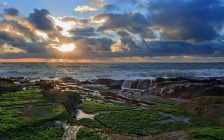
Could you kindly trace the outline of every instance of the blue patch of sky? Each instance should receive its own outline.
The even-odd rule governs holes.
[[[1,11],[6,8],[10,8],[12,7],[17,9],[20,11],[20,15],[25,17],[29,15],[33,10],[34,9],[44,9],[48,10],[51,14],[52,15],[57,17],[72,16],[76,16],[76,13],[74,12],[74,8],[81,5],[85,5],[87,0],[56,0],[58,1],[52,0],[7,0],[5,1],[1,0],[1,3],[5,2],[9,3],[5,6],[1,5]]]

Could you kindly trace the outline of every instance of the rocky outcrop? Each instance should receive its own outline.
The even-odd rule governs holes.
[[[212,119],[218,122],[220,122],[224,123],[224,97],[205,96],[201,97],[200,97],[192,99],[183,103],[177,105],[185,109],[190,113],[194,115],[196,115],[200,117],[204,117]]]
[[[81,102],[81,98],[80,94],[72,92],[64,92],[53,90],[49,91],[46,90],[42,91],[42,95],[46,98],[53,100],[54,100],[59,103],[61,103],[65,107],[67,112],[72,116],[74,116],[78,107]]]
[[[104,78],[102,78],[100,79],[94,80],[94,83],[97,84],[104,85],[111,88],[112,89],[121,89],[122,85],[124,81],[125,80],[116,80]]]
[[[81,84],[94,84],[94,82],[90,80],[84,80],[86,81],[82,81]]]
[[[90,84],[97,84],[104,85],[111,88],[112,89],[136,89],[145,90],[149,88],[152,84],[152,81],[148,79],[144,79],[132,80],[118,80],[103,78],[95,80]],[[84,82],[87,83],[87,81]]]
[[[66,83],[72,83],[78,85],[82,84],[81,83],[78,79],[74,79],[70,77],[64,77],[66,78],[62,78],[61,80]]]
[[[53,89],[53,84],[52,83],[54,82],[45,80],[41,80],[37,82],[33,85],[39,87],[41,89],[48,90]]]
[[[0,93],[9,92],[15,92],[22,91],[23,90],[22,86],[18,85],[13,85],[15,84],[9,85],[5,86],[7,85],[1,85],[0,83]]]
[[[145,80],[128,80],[124,81],[122,85],[122,89],[135,89],[144,90],[149,89],[152,84],[152,81],[148,79],[143,79]]]
[[[117,100],[124,101],[128,103],[130,103],[137,106],[141,106],[142,104],[151,105],[155,105],[155,103],[150,102],[142,100],[136,100],[127,98],[111,92],[101,92],[100,94],[103,96],[105,97],[103,98]]]
[[[13,92],[22,91],[23,89],[24,88],[20,85],[14,84],[12,80],[10,79],[4,78],[0,78],[0,93],[9,92]]]
[[[109,86],[112,80],[113,79],[102,78],[101,78],[94,80],[95,85],[96,84],[105,85]]]
[[[111,80],[109,87],[112,89],[121,89],[122,85],[124,81],[125,80]]]
[[[224,96],[224,82],[220,79],[213,79],[215,78],[209,79],[205,79],[207,80],[201,79],[203,80],[197,79],[191,79],[179,77],[180,78],[173,78],[167,79],[159,78],[154,81],[153,86],[147,91],[151,94],[152,94],[165,97],[180,98],[188,99],[203,96]]]

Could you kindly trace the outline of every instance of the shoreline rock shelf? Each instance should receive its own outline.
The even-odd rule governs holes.
[[[43,133],[50,138],[50,127],[54,128],[61,136],[65,133],[64,139],[74,139],[79,134],[87,133],[96,136],[101,139],[108,137],[117,139],[122,138],[128,139],[128,138],[144,140],[144,139],[169,138],[169,134],[174,135],[176,139],[184,137],[187,139],[196,138],[202,138],[205,136],[224,139],[224,78],[186,78],[182,77],[174,78],[166,78],[144,79],[128,80],[100,79],[81,81],[68,77],[60,79],[55,78],[43,79],[38,79],[34,80],[30,78],[16,77],[0,77],[0,109],[1,117],[0,121],[5,127],[0,129],[0,138],[13,138],[18,135],[17,129],[24,127],[29,130],[36,133]],[[16,123],[19,127],[13,126],[16,134],[8,135],[7,130],[13,129],[6,123]],[[53,125],[57,122],[63,122],[64,119],[68,127],[64,132],[59,125]],[[29,132],[22,132],[21,139],[27,136]],[[25,122],[20,118],[24,117],[32,122]],[[85,114],[84,110],[91,112],[95,110],[97,112]],[[37,123],[32,119],[40,119],[41,121]],[[203,130],[213,130],[207,134]],[[44,126],[43,132],[40,126]],[[18,122],[9,122],[13,120]],[[219,134],[217,137],[214,133]],[[13,111],[15,115],[11,115]],[[152,135],[160,135],[155,137]],[[32,134],[30,138],[34,137]],[[55,135],[57,138],[59,135]]]

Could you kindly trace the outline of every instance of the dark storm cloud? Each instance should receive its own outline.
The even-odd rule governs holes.
[[[144,56],[186,56],[184,55],[191,56],[199,56],[210,57],[208,56],[215,57],[223,57],[224,55],[224,43],[213,43],[215,42],[209,43],[203,43],[193,44],[182,41],[153,41],[151,42],[143,42],[141,45],[142,49],[140,52],[141,55]]]
[[[121,40],[120,40],[123,45],[127,45],[128,47],[131,51],[136,51],[134,50],[139,48],[140,47],[136,44],[135,40],[134,42],[131,38],[121,38]]]
[[[4,32],[0,32],[0,39],[6,42],[25,42],[24,38],[20,36],[17,36],[13,34],[11,34],[7,32],[3,31]]]
[[[188,1],[180,0],[169,0],[163,1],[159,0],[155,0],[148,3],[144,3],[148,10],[150,15],[150,20],[153,26],[158,26],[162,29],[161,34],[162,39],[166,39],[187,40],[197,42],[214,39],[219,36],[219,31],[223,28],[224,24],[224,7],[220,0],[192,0]]]
[[[92,27],[88,27],[86,28],[78,28],[71,30],[70,29],[70,33],[74,35],[75,36],[81,37],[85,37],[86,35],[86,37],[90,36],[88,37],[92,36],[96,36],[98,34],[95,33],[95,29]]]
[[[13,42],[10,44],[26,51],[28,54],[31,53],[35,53],[39,55],[41,56],[39,57],[42,57],[41,54],[47,51],[46,46],[48,44],[44,43],[21,43]]]
[[[117,14],[111,13],[105,13],[94,17],[93,20],[98,20],[103,19],[105,20],[98,28],[99,31],[112,30],[114,30],[125,29],[135,34],[139,34],[143,39],[146,38],[155,38],[155,36],[152,30],[149,28],[147,27],[150,27],[150,21],[147,17],[140,13],[136,12],[134,13]]]
[[[37,29],[42,30],[48,31],[53,30],[54,26],[54,25],[50,19],[49,19],[48,15],[50,14],[49,11],[48,11],[44,9],[40,10],[36,9],[34,9],[34,12],[29,15],[28,19]]]
[[[148,2],[142,3],[142,7],[147,9],[148,13],[131,12],[127,13],[109,13],[109,12],[116,10],[116,5],[108,4],[104,4],[104,8],[108,13],[103,13],[84,19],[80,19],[76,17],[64,17],[58,18],[51,16],[47,10],[36,10],[27,17],[19,17],[19,11],[12,8],[6,10],[2,17],[3,19],[0,23],[0,47],[6,49],[12,47],[24,50],[25,51],[13,54],[1,53],[0,58],[61,58],[60,53],[57,48],[64,44],[74,43],[76,47],[73,52],[68,52],[70,59],[82,58],[89,59],[87,58],[130,57],[185,56],[212,57],[224,57],[224,47],[223,36],[220,36],[220,31],[223,30],[224,20],[224,8],[219,0],[151,0]],[[74,36],[66,36],[66,31],[71,28],[73,28],[67,32]],[[141,1],[132,0],[132,5]],[[121,0],[123,4],[129,2],[128,0]],[[156,35],[160,37],[155,41]],[[63,27],[67,24],[64,23],[68,23],[68,27]],[[59,21],[58,26],[54,24]],[[109,35],[114,35],[111,39]],[[63,26],[58,27],[61,23]],[[4,14],[9,16],[4,16]]]
[[[6,13],[3,13],[11,16],[19,16],[19,11],[17,9],[13,8],[8,8],[4,9],[4,11]]]
[[[123,28],[128,28],[136,26],[147,26],[149,25],[149,21],[145,16],[140,13],[129,13],[121,14],[107,13],[103,13],[105,14],[101,14],[94,17],[95,20],[106,19],[106,21],[104,23],[100,25],[98,29],[101,30],[109,30]]]
[[[76,38],[76,42],[77,42],[76,46],[77,46],[79,50],[84,50],[86,54],[87,53],[91,52],[91,53],[95,51],[96,52],[101,52],[108,51],[112,50],[110,49],[111,45],[115,42],[111,39],[107,38]]]

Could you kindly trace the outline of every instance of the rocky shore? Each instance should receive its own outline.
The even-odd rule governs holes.
[[[131,80],[117,80],[104,78],[82,81],[68,77],[59,79],[53,78],[44,79],[17,77],[0,77],[0,108],[1,113],[5,113],[0,121],[5,126],[1,128],[0,139],[11,139],[16,138],[18,134],[10,134],[6,131],[19,129],[21,127],[25,127],[30,134],[33,131],[31,127],[39,128],[43,126],[57,128],[56,122],[61,127],[65,128],[63,139],[84,139],[86,135],[93,138],[102,139],[165,139],[169,140],[174,139],[189,139],[203,138],[224,139],[224,135],[220,133],[224,132],[224,78],[183,78],[185,77],[169,78],[141,79]],[[7,122],[11,119],[20,119],[21,116],[31,120],[38,118],[42,122],[31,124],[11,127]],[[55,108],[62,106],[68,115],[66,118],[62,118],[50,115],[52,106]],[[23,115],[8,116],[6,109],[12,110],[15,109]],[[32,115],[32,111],[38,110],[39,112],[46,115]],[[28,98],[26,92],[33,92]],[[28,135],[24,131],[24,135],[21,139]],[[187,118],[188,121],[185,121],[180,118]],[[83,111],[81,115],[79,113],[81,109]],[[88,119],[88,112],[91,117]],[[12,98],[16,94],[16,99]],[[31,98],[36,98],[34,102]],[[31,113],[27,113],[28,109]],[[52,134],[44,134],[47,136]],[[46,132],[50,131],[47,128]]]

